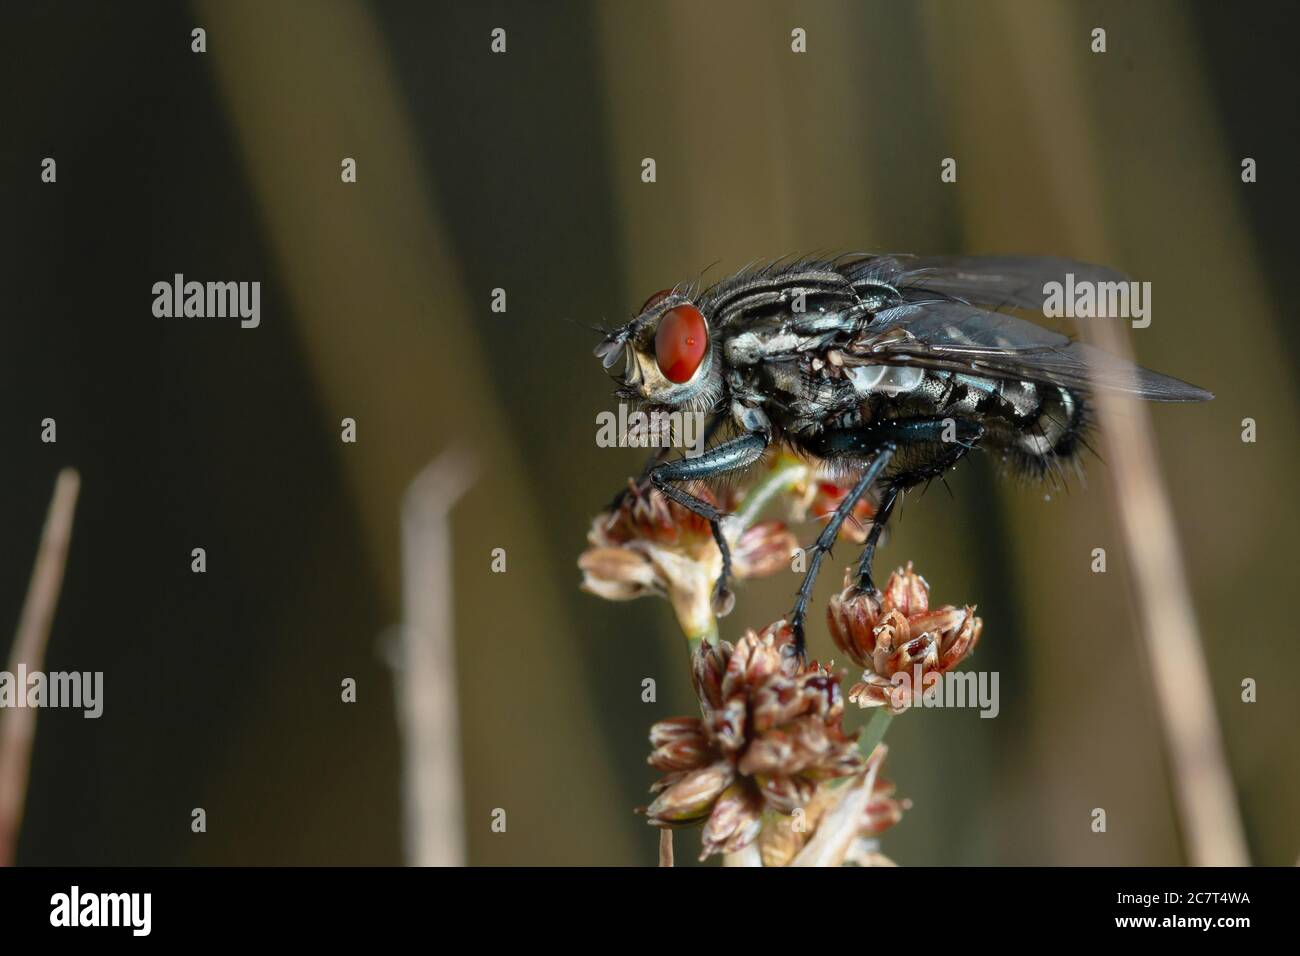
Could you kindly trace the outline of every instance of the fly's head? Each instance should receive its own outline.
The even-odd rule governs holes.
[[[645,406],[706,411],[714,406],[722,390],[720,363],[707,318],[688,296],[676,290],[664,290],[651,297],[630,323],[610,333],[594,352],[618,384],[616,395]]]

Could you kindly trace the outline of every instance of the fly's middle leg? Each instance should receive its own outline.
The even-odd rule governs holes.
[[[801,660],[805,658],[805,643],[804,624],[811,595],[822,562],[833,546],[842,524],[860,499],[877,479],[888,464],[895,451],[894,442],[886,440],[878,443],[873,437],[872,444],[876,452],[870,464],[841,502],[809,551],[809,564],[796,598],[789,620],[793,635],[795,651]],[[859,442],[865,437],[859,433],[855,433],[851,441]]]
[[[747,467],[759,459],[767,447],[768,439],[761,433],[750,433],[716,446],[698,457],[681,459],[661,464],[651,470],[649,477],[653,485],[668,498],[706,520],[721,554],[722,567],[713,592],[713,611],[719,616],[725,616],[734,604],[734,595],[730,592],[731,560],[729,547],[721,527],[721,520],[725,515],[709,503],[679,487],[676,483],[704,479]]]
[[[876,548],[901,494],[911,487],[940,477],[957,464],[984,436],[984,427],[978,422],[967,419],[939,418],[919,418],[883,424],[882,430],[900,444],[915,443],[927,445],[942,441],[947,446],[933,456],[891,477],[880,501],[857,566],[856,583],[858,589],[872,595],[878,592],[872,576],[872,566]]]

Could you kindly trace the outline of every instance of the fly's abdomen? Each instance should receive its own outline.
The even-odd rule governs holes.
[[[1056,468],[1061,460],[1074,458],[1079,449],[1085,424],[1086,401],[1082,393],[1058,386],[1025,379],[1001,379],[955,372],[895,366],[867,366],[854,369],[850,379],[864,398],[870,397],[871,419],[928,414],[976,422],[985,428],[984,446],[1001,455],[1013,468],[1036,476]]]
[[[1057,470],[1061,462],[1075,459],[1080,448],[1085,427],[1087,403],[1082,393],[1055,385],[1021,380],[1007,380],[999,383],[997,410],[986,409],[986,424],[991,420],[997,424],[989,430],[990,444],[1002,451],[1004,459],[1015,468],[1035,477]]]
[[[1033,455],[1071,455],[1076,450],[1079,424],[1081,420],[1082,402],[1079,396],[1069,390],[1055,386],[1043,386],[1024,383],[1039,393],[1040,401],[1033,415],[1021,429],[1021,444],[1026,453]]]

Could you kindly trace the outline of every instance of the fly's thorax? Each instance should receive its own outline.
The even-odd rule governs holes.
[[[783,431],[794,433],[816,432],[825,428],[830,420],[854,409],[860,402],[847,380],[814,368],[810,355],[766,361],[759,364],[728,369],[728,383],[731,397],[762,408]]]
[[[723,340],[723,356],[729,365],[736,368],[746,368],[765,362],[779,361],[783,358],[797,354],[806,337],[790,330],[776,327],[763,329],[747,329],[726,335]]]

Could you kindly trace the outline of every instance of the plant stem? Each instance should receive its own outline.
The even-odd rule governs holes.
[[[733,520],[739,523],[740,529],[746,529],[756,521],[758,516],[768,503],[779,495],[788,491],[807,477],[808,469],[807,465],[789,456],[783,455],[777,461],[768,474],[748,491],[742,503],[733,516]]]
[[[877,745],[881,743],[893,719],[893,715],[888,708],[884,706],[877,708],[860,733],[858,741],[858,745],[864,757],[870,758]]]
[[[716,646],[718,639],[718,631],[716,618],[710,618],[710,626],[705,629],[695,633],[686,635],[689,659],[693,660],[696,652],[702,643],[706,641]]]
[[[59,472],[43,529],[27,594],[10,658],[9,669],[12,674],[24,666],[29,672],[40,671],[43,665],[67,560],[76,502],[79,494],[80,478],[74,469],[66,468]],[[0,720],[0,867],[13,866],[26,797],[37,711],[30,708],[14,708]]]
[[[778,496],[787,492],[806,479],[808,474],[807,464],[787,455],[782,455],[764,477],[749,489],[737,510],[727,520],[728,538],[736,538],[756,522],[765,507]],[[687,641],[689,658],[693,659],[696,650],[706,640],[715,645],[719,642],[717,619],[710,615],[708,625],[694,632],[684,630]]]

